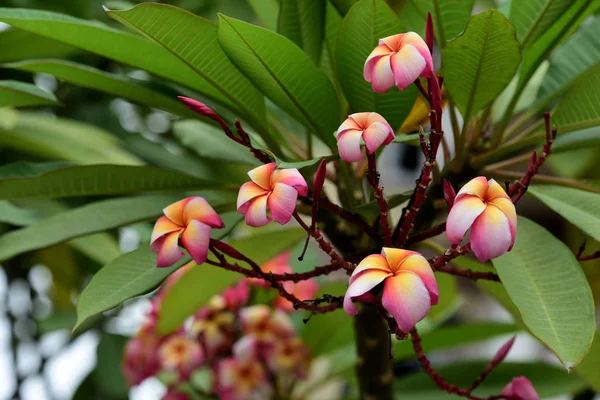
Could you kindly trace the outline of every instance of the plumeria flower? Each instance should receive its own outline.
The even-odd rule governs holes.
[[[360,297],[383,282],[383,288],[381,301],[383,306],[395,319],[399,328],[404,332],[408,332],[429,313],[430,307],[438,303],[438,287],[432,270],[427,260],[419,253],[407,250],[383,247],[381,255],[376,254],[368,256],[359,263],[350,278],[349,286],[344,299],[344,309],[348,315],[356,315],[358,311],[353,303],[353,299]]]
[[[367,154],[373,154],[380,146],[389,144],[395,137],[394,131],[386,120],[380,114],[373,112],[364,112],[349,115],[347,119],[340,125],[336,134],[338,149],[340,156],[344,161],[351,162],[356,162],[362,160],[361,145],[361,140],[365,142]]]
[[[206,260],[210,238],[211,228],[223,228],[224,224],[220,217],[203,197],[190,197],[170,205],[163,210],[165,216],[159,218],[154,227],[151,238],[151,250],[158,253],[157,267],[167,267],[177,262],[184,255],[179,248],[180,243],[187,250],[196,264],[201,264]]]
[[[279,340],[295,335],[295,328],[291,319],[283,312],[279,310],[273,310],[266,305],[260,304],[247,307],[240,310],[239,316],[242,328],[245,333],[254,337],[260,344],[269,344]]]
[[[169,337],[162,345],[159,350],[159,354],[161,365],[163,369],[177,372],[181,380],[188,380],[192,372],[200,366],[204,360],[204,355],[201,346],[197,341],[187,337],[184,335],[180,334]]]
[[[252,181],[243,184],[240,189],[237,201],[238,212],[245,215],[245,220],[248,225],[254,227],[264,226],[272,220],[282,225],[289,222],[295,209],[298,194],[305,197],[308,193],[308,187],[305,180],[297,169],[293,168],[276,170],[276,163],[274,162],[257,167],[248,173]],[[270,212],[270,216],[267,212],[267,204]]]
[[[312,300],[318,292],[319,286],[316,280],[312,279],[301,281],[296,283],[289,281],[282,282],[285,290],[295,296],[299,301]],[[293,303],[279,295],[275,301],[274,306],[284,311],[289,312],[295,311]]]
[[[517,217],[515,208],[510,198],[499,184],[492,179],[488,181],[485,177],[481,176],[473,179],[463,186],[457,194],[446,223],[446,232],[448,240],[454,244],[460,244],[468,229],[471,228],[470,237],[471,247],[476,257],[483,262],[499,256],[512,249],[516,238]]]
[[[281,274],[288,273],[292,273],[291,258],[291,252],[284,252],[270,259],[266,262],[260,266],[261,270],[266,273]],[[267,288],[271,285],[262,278],[247,278],[248,282],[252,285]]]
[[[134,386],[139,384],[147,378],[155,375],[160,369],[160,360],[158,351],[161,341],[151,330],[144,327],[140,330],[136,336],[128,341],[124,350],[124,355],[122,363],[122,368],[127,386]]]
[[[539,400],[540,398],[533,386],[531,382],[525,377],[521,375],[521,377],[512,378],[514,379],[502,390],[502,395],[508,398],[516,400]]]
[[[367,59],[364,66],[364,79],[371,83],[374,92],[384,93],[395,85],[402,91],[410,85],[420,76],[428,78],[435,77],[431,53],[425,41],[415,32],[409,32],[394,35],[379,40],[379,44],[372,52]]]
[[[226,301],[224,297],[220,295],[215,295],[209,300],[208,304],[199,311],[194,317],[189,329],[190,334],[200,340],[206,352],[206,357],[211,359],[218,355],[227,354],[231,346],[235,342],[236,330],[235,316],[234,312],[238,309],[229,309]]]
[[[266,357],[266,361],[270,370],[278,374],[292,374],[298,378],[302,378],[306,377],[311,360],[310,350],[299,337],[295,337],[276,341],[271,348],[267,350]]]

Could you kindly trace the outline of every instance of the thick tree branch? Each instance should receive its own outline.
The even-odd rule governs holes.
[[[380,185],[380,176],[377,170],[375,154],[367,154],[368,168],[367,179],[374,191],[375,198],[379,208],[379,218],[381,231],[383,238],[384,245],[388,247],[392,245],[391,234],[392,234],[389,223],[389,215],[388,217],[389,210],[387,202],[384,196],[383,189]]]

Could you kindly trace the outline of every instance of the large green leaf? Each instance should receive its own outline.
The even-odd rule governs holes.
[[[183,195],[156,195],[114,199],[99,201],[57,214],[32,225],[0,236],[0,262],[22,253],[50,246],[71,239],[142,221],[157,219],[162,213],[162,208],[181,199]],[[234,205],[235,199],[230,196],[224,195],[214,192],[201,193],[197,194],[203,196],[218,210],[219,206],[224,207],[227,203]]]
[[[567,94],[558,106],[553,116],[552,122],[557,125],[558,132],[561,134],[584,129],[600,125],[600,63],[591,69],[585,74],[585,79],[581,79],[578,85],[571,90]]]
[[[261,91],[285,111],[312,130],[330,147],[336,146],[333,133],[338,127],[340,121],[337,98],[333,86],[325,74],[321,72],[305,53],[288,39],[271,31],[220,14],[220,19],[218,36],[221,47],[242,72],[246,74]]]
[[[37,211],[25,208],[19,207],[12,203],[3,199],[0,203],[0,222],[9,224],[17,226],[29,225],[33,223],[37,222],[43,217]]]
[[[185,278],[175,283],[163,299],[160,316],[157,325],[157,331],[161,334],[169,333],[181,326],[185,319],[197,311],[211,297],[241,278],[241,275],[209,265],[203,265],[190,271]],[[234,240],[227,243],[260,265],[283,251],[291,249],[295,244],[305,238],[305,232],[301,229],[287,229],[251,236],[247,238]]]
[[[45,158],[69,161],[81,164],[90,164],[105,163],[129,165],[137,165],[142,164],[140,159],[122,148],[120,140],[113,135],[93,125],[73,120],[64,119],[38,113],[20,112],[17,124],[10,128],[0,129],[0,144],[31,154]]]
[[[278,32],[292,41],[306,52],[316,65],[319,63],[324,36],[325,12],[326,0],[281,0],[278,22]]]
[[[520,46],[515,37],[515,30],[511,23],[497,10],[491,10],[471,17],[464,33],[454,41],[448,43],[443,52],[445,83],[452,98],[459,108],[466,121],[497,97],[511,80],[521,60]]]
[[[600,145],[600,127],[592,127],[594,128],[589,128],[570,133],[566,135],[559,135],[556,139],[552,147],[552,154],[557,155],[564,152],[568,152],[581,149],[592,149]]]
[[[34,85],[18,81],[6,80],[0,82],[0,107],[40,106],[45,105],[59,105],[60,103],[53,94],[42,89]]]
[[[510,297],[521,313],[524,322],[531,332],[554,352],[565,366],[570,369],[581,362],[590,348],[595,332],[594,302],[589,285],[577,260],[568,247],[543,228],[528,219],[519,217],[515,245],[512,251],[492,260],[499,276]]]
[[[541,398],[553,397],[572,393],[583,389],[585,385],[579,378],[560,369],[546,364],[536,363],[524,363],[504,362],[493,370],[479,388],[474,391],[474,396],[485,397],[499,394],[503,389],[514,377],[525,376],[530,380]],[[427,374],[419,372],[397,380],[394,386],[395,393],[400,397],[416,400],[454,400],[456,396],[440,390]],[[477,378],[488,362],[484,361],[473,361],[456,363],[435,369],[449,382],[462,387],[467,387]]]
[[[227,162],[253,165],[257,165],[258,161],[247,148],[234,142],[228,137],[224,133],[222,129],[209,124],[194,120],[185,120],[176,122],[173,126],[173,130],[174,134],[183,145],[204,158],[219,160]]]
[[[110,11],[109,16],[155,41],[188,66],[226,97],[238,109],[244,112],[244,116],[259,130],[267,143],[274,149],[278,148],[265,126],[265,112],[264,98],[248,79],[233,66],[221,49],[217,40],[217,24],[197,16],[187,11],[173,6],[154,3],[143,3],[129,10],[119,11]]]
[[[74,53],[78,51],[75,47],[69,46],[59,42],[28,32],[17,29],[10,29],[0,32],[0,46],[3,50],[0,56],[0,63],[9,62],[33,58],[52,57],[63,57]]]
[[[401,92],[395,87],[386,93],[381,94],[373,91],[371,84],[365,81],[363,75],[364,64],[369,55],[377,45],[379,39],[405,31],[402,24],[393,11],[381,0],[363,0],[350,9],[341,25],[336,48],[335,65],[341,86],[348,101],[352,112],[379,112],[396,130],[408,115],[416,98],[416,89],[413,85]]]
[[[0,199],[51,198],[124,194],[142,192],[173,191],[204,189],[221,186],[217,183],[199,179],[173,170],[149,166],[94,165],[86,166],[67,166],[51,163],[43,163],[40,168],[36,168],[35,164],[20,163],[0,168]]]
[[[48,74],[65,81],[85,87],[109,93],[116,96],[128,99],[140,104],[164,110],[177,115],[192,117],[198,116],[176,99],[169,97],[137,83],[133,80],[124,76],[109,73],[84,65],[62,60],[44,59],[46,60],[31,60],[7,64],[3,67],[39,73]]]
[[[510,11],[510,20],[516,28],[517,37],[523,48],[527,47],[542,35],[568,8],[573,0],[530,0],[528,1],[512,1]]]
[[[600,62],[600,18],[596,17],[590,23],[583,26],[552,54],[549,67],[543,80],[538,93],[538,99],[543,100],[562,94],[572,86],[579,76],[580,76],[587,70]]]
[[[73,330],[79,329],[89,318],[116,307],[127,300],[154,290],[166,277],[192,259],[187,255],[173,266],[166,268],[156,268],[156,253],[152,252],[146,243],[137,249],[119,257],[103,267],[91,280],[82,292],[77,302],[77,321]],[[226,229],[211,229],[211,237],[219,239],[227,235],[241,218],[236,212],[222,214],[221,216],[226,225]]]
[[[215,86],[179,60],[166,49],[140,36],[114,29],[98,22],[92,22],[57,13],[39,10],[6,8],[0,8],[0,20],[17,28],[92,52],[142,69],[192,88],[211,98],[236,109],[236,106],[226,94],[222,93],[221,88]],[[241,109],[246,111],[254,103],[250,102],[248,106]],[[251,85],[247,93],[254,92]],[[265,110],[259,109],[257,115]],[[201,42],[196,38],[196,43]]]
[[[589,385],[598,393],[600,390],[600,374],[597,372],[600,371],[600,335],[597,330],[590,352],[580,365],[575,368],[575,372]]]
[[[567,187],[550,185],[543,185],[539,186],[531,186],[527,192],[541,201],[564,218],[582,230],[597,241],[600,241],[600,194]]]
[[[267,28],[274,31],[277,29],[279,10],[280,7],[279,0],[248,0],[248,4],[256,14],[258,18],[263,24]]]

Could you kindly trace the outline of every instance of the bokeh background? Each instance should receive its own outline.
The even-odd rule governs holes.
[[[120,250],[133,250],[139,243],[140,232],[148,233],[149,225],[141,224],[94,236],[92,241],[78,240],[19,256],[0,266],[0,399],[50,400],[85,399],[159,399],[165,391],[158,381],[150,380],[131,390],[125,388],[120,372],[119,365],[125,340],[137,331],[149,304],[145,299],[134,300],[107,315],[87,331],[75,336],[70,333],[75,320],[75,302],[81,289],[102,263]],[[1,79],[12,79],[35,83],[39,87],[54,92],[66,107],[29,110],[29,117],[43,124],[57,117],[85,122],[121,138],[132,162],[160,163],[171,168],[195,168],[193,163],[183,163],[180,156],[185,153],[192,162],[195,158],[173,140],[171,115],[104,94],[62,82],[50,76],[0,69]],[[11,113],[0,109],[0,164],[23,160],[60,160],[78,162],[110,162],[115,155],[107,154],[77,139],[76,130],[90,127],[75,127],[73,132],[58,127],[33,138],[17,134],[8,129]],[[124,73],[166,93],[174,92],[140,71],[126,67],[92,54],[11,29],[0,24],[0,64],[33,57],[57,57],[66,58],[110,72]],[[110,24],[117,24],[105,16],[102,7],[125,8],[138,2],[100,0],[0,0],[0,7],[11,7],[45,9]],[[387,149],[380,161],[383,184],[389,191],[402,191],[411,187],[420,167],[421,155],[414,147],[395,146]],[[453,319],[511,321],[509,314],[467,282],[460,282],[460,290]],[[161,2],[175,5],[215,21],[218,12],[247,21],[256,21],[253,7],[260,7],[263,0],[175,0]],[[568,176],[598,178],[599,147],[591,147],[551,157],[549,166]],[[576,249],[583,237],[580,231],[558,219],[553,213],[527,197],[520,207],[523,214],[539,221]],[[556,362],[555,358],[523,332],[509,358],[513,360],[541,360]],[[446,362],[467,357],[490,357],[503,339],[492,342],[437,354],[433,361]],[[19,215],[20,220],[33,221],[60,210],[65,205],[55,201],[38,201],[27,204],[33,212],[29,215]],[[584,265],[596,296],[600,291],[600,262],[590,262]],[[505,2],[477,1],[475,11],[496,5],[502,7]],[[0,220],[0,234],[15,229],[18,224]],[[27,47],[9,46],[25,38],[30,41]],[[414,369],[416,364],[399,365],[398,371]],[[593,399],[593,394],[581,393],[577,399]],[[393,0],[391,5],[401,8],[403,0]],[[587,250],[592,251],[600,247],[590,242]]]

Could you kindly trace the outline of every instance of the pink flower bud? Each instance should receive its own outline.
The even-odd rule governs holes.
[[[186,107],[195,112],[206,117],[214,120],[220,124],[223,129],[227,132],[229,128],[226,122],[213,110],[202,102],[186,97],[182,96],[178,96],[178,98]]]
[[[428,78],[435,78],[431,53],[427,45],[419,35],[413,32],[408,32],[387,37],[379,40],[379,44],[372,52],[367,59],[364,66],[364,79],[372,84],[373,91],[384,93],[395,85],[402,91],[410,85],[420,76]]]
[[[185,380],[189,379],[191,373],[199,367],[204,360],[204,355],[198,342],[183,335],[174,335],[169,338],[160,346],[159,353],[162,368],[167,370],[176,371],[179,375],[180,379]]]
[[[223,228],[224,224],[219,216],[203,197],[190,197],[170,205],[163,210],[165,216],[159,218],[154,227],[151,239],[151,250],[158,253],[157,267],[167,267],[177,262],[184,255],[179,249],[180,244],[188,251],[196,264],[202,264],[207,258],[211,228]]]
[[[496,365],[500,364],[506,357],[511,349],[516,339],[516,336],[514,336],[504,344],[497,352],[491,362],[491,364]]]
[[[530,381],[526,377],[522,376],[514,378],[502,391],[502,395],[513,400],[539,400],[540,398]]]
[[[429,263],[419,252],[385,247],[381,251],[381,255],[373,254],[363,259],[358,265],[352,274],[344,300],[344,309],[348,315],[356,315],[358,311],[352,302],[383,282],[383,294],[381,300],[381,304],[394,318],[400,329],[404,332],[408,332],[429,313],[429,309],[438,302],[438,286]]]
[[[268,224],[271,219],[282,225],[289,222],[296,207],[297,195],[305,196],[309,193],[307,183],[296,168],[275,170],[276,163],[272,162],[253,169],[248,174],[252,180],[241,186],[237,201],[238,212],[245,215],[246,222],[249,226],[258,227]],[[270,217],[267,212],[267,205],[271,215]]]
[[[428,12],[426,23],[426,37],[425,41],[427,45],[430,52],[431,53],[433,52],[434,36],[434,31],[432,18],[431,13]]]
[[[352,113],[340,126],[336,134],[338,149],[340,156],[344,161],[351,162],[360,161],[363,157],[361,151],[361,140],[365,142],[367,154],[373,154],[380,146],[389,144],[395,137],[394,131],[386,120],[380,115],[374,112]]]
[[[382,305],[395,319],[399,328],[404,332],[408,332],[429,313],[430,307],[438,303],[438,287],[432,270],[427,260],[417,252],[400,249],[383,247],[381,255],[369,255],[359,263],[350,278],[349,286],[344,299],[344,309],[348,315],[356,315],[358,312],[352,301],[369,292],[369,291],[383,282]]]
[[[488,181],[485,177],[478,177],[473,179],[461,188],[456,196],[454,204],[449,213],[446,225],[446,234],[449,241],[454,244],[460,244],[468,229],[471,229],[470,237],[471,247],[476,257],[483,262],[499,256],[512,249],[516,235],[517,217],[514,205],[502,187],[492,179]]]
[[[449,209],[451,209],[454,203],[455,197],[456,197],[456,193],[451,183],[444,179],[443,182],[443,191],[444,197],[448,205]]]

